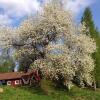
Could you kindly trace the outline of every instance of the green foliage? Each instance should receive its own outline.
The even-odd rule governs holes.
[[[8,72],[12,70],[15,65],[14,64],[13,59],[9,56],[8,51],[8,49],[4,49],[3,48],[2,53],[0,56],[0,72]]]
[[[95,26],[92,16],[92,12],[91,12],[90,8],[86,8],[81,21],[83,23],[84,22],[86,27],[89,29],[90,35],[91,37],[95,39],[97,46],[97,53],[96,51],[93,55],[94,60],[95,58],[95,66],[96,64],[95,69],[95,76],[98,88],[99,86],[100,88],[100,36],[98,30]]]
[[[0,72],[7,72],[11,71],[12,67],[13,69],[14,64],[11,60],[7,60],[1,65],[0,66]]]
[[[91,36],[94,38],[95,34],[96,36],[95,31],[96,33],[94,22],[93,20],[91,11],[89,7],[85,9],[81,22],[83,23],[84,21],[85,23],[86,28],[88,28]]]
[[[98,48],[96,53],[94,55],[96,65],[95,70],[95,76],[98,88],[99,86],[100,88],[100,35],[96,40]]]

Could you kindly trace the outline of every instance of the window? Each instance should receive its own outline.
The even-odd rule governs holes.
[[[16,80],[15,83],[16,85],[19,84],[19,80]]]
[[[11,85],[11,81],[7,81],[7,85]]]

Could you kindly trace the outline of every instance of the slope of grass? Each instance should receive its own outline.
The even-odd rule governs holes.
[[[0,100],[100,100],[100,90],[93,91],[93,90],[86,89],[82,89],[75,86],[69,91],[62,89],[56,89],[48,85],[49,86],[44,85],[44,87],[43,85],[41,90],[39,87],[17,87],[17,88],[5,86],[1,87],[5,90],[4,91],[3,93],[0,93]]]

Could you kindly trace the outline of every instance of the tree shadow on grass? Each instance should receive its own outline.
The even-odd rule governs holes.
[[[41,96],[48,96],[52,98],[54,99],[52,100],[60,100],[59,98],[62,98],[60,99],[62,100],[64,98],[68,99],[66,98],[70,97],[69,98],[74,96],[74,95],[73,91],[72,93],[65,88],[61,87],[55,87],[53,83],[47,80],[42,80],[41,85],[42,86],[23,86],[18,88],[25,90],[23,91],[27,91],[33,94],[35,94]]]
[[[18,88],[25,90],[23,91],[27,91],[33,94],[44,95],[45,95],[45,92],[38,86],[39,87],[33,86],[35,87],[31,86],[23,86]]]

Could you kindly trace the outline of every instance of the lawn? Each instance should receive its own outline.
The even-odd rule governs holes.
[[[82,89],[75,86],[69,91],[62,89],[58,89],[52,88],[49,86],[42,86],[42,89],[41,89],[38,87],[24,87],[26,86],[22,87],[18,87],[14,88],[14,87],[3,86],[2,89],[3,87],[4,91],[3,93],[0,93],[0,100],[100,100],[100,91],[98,88],[96,91],[88,89]],[[43,89],[44,87],[44,91]]]

